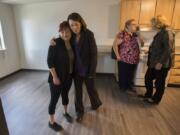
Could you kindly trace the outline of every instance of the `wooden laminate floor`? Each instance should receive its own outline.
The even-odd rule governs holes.
[[[47,80],[48,74],[49,73],[45,72],[22,71],[5,79],[0,81],[0,95],[2,99],[3,104],[8,126],[10,135],[180,135],[180,89],[176,88],[168,88],[166,92],[160,105],[156,106],[151,106],[144,103],[136,97],[130,96],[120,91],[113,77],[105,75],[98,75],[96,80],[96,84],[100,97],[103,102],[103,106],[96,112],[90,110],[90,104],[88,96],[86,90],[84,93],[84,103],[86,110],[83,122],[81,124],[74,121],[72,125],[66,122],[62,115],[63,111],[60,98],[56,111],[57,121],[62,124],[64,128],[64,132],[56,133],[48,128],[48,112],[47,110],[50,98],[50,94],[48,85]],[[69,111],[75,119],[74,100],[74,86],[72,86],[69,97],[70,97]],[[142,87],[137,89],[139,93],[143,93],[145,89]]]

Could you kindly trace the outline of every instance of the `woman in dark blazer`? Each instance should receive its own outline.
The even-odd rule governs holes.
[[[92,109],[94,110],[98,109],[101,105],[102,103],[98,95],[97,91],[95,87],[94,80],[96,74],[97,58],[97,47],[93,32],[91,32],[88,28],[87,30],[86,24],[82,17],[77,13],[73,13],[68,16],[68,21],[72,31],[73,31],[72,42],[73,40],[73,48],[75,55],[75,75],[74,79],[75,85],[75,106],[77,114],[77,121],[81,121],[83,117],[84,111],[82,97],[83,92],[82,87],[84,81],[88,92],[88,93],[91,103]]]
[[[67,110],[67,106],[69,102],[68,95],[69,91],[71,87],[72,81],[72,76],[74,61],[74,56],[73,51],[71,47],[70,41],[71,37],[71,31],[69,25],[67,21],[65,21],[60,24],[60,28],[59,33],[60,31],[60,37],[56,39],[55,40],[56,46],[51,46],[49,47],[47,60],[48,66],[50,70],[48,82],[49,82],[51,97],[50,103],[49,106],[49,114],[50,116],[49,127],[56,131],[58,131],[62,130],[62,129],[61,125],[57,124],[55,121],[54,115],[55,113],[56,105],[61,94],[62,98],[62,103],[64,107],[64,116],[67,120],[68,122],[72,122],[72,117],[68,114]]]
[[[83,91],[82,87],[84,81],[87,89],[91,104],[92,109],[95,110],[99,108],[102,104],[102,103],[98,95],[95,85],[94,79],[96,74],[97,58],[97,47],[93,32],[91,32],[88,28],[87,30],[86,24],[82,17],[77,13],[71,13],[68,17],[68,21],[70,26],[73,33],[72,38],[72,44],[75,56],[75,64],[74,73],[75,93],[75,107],[77,115],[77,119],[75,119],[79,122],[82,120],[84,112],[84,108],[82,99],[83,97]],[[55,44],[53,42],[53,40],[51,44]]]
[[[154,29],[158,31],[156,35],[154,37],[153,41],[150,46],[148,54],[148,60],[147,64],[148,68],[145,75],[145,81],[146,93],[143,95],[139,95],[139,97],[141,97],[145,99],[144,101],[148,103],[156,105],[157,104],[159,104],[164,94],[166,81],[167,76],[170,69],[174,64],[174,51],[175,53],[174,44],[174,33],[170,30],[167,29],[167,25],[165,16],[160,15],[152,19],[152,25],[154,28]],[[153,84],[154,86],[153,80],[155,81],[155,91],[154,93]]]

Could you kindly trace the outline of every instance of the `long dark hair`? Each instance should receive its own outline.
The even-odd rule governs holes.
[[[75,13],[71,13],[68,17],[67,21],[69,22],[69,20],[78,21],[80,24],[81,22],[81,30],[84,31],[87,29],[87,26],[84,20],[79,13],[73,12]]]

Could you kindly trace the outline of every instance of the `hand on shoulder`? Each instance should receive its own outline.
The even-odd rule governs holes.
[[[50,41],[50,46],[56,46],[56,41],[55,43],[56,38],[54,36]]]

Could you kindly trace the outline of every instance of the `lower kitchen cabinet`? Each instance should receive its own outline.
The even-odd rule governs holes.
[[[170,77],[168,83],[170,85],[179,85],[180,87],[180,54],[176,54],[175,57],[175,66],[171,69],[170,73]]]

